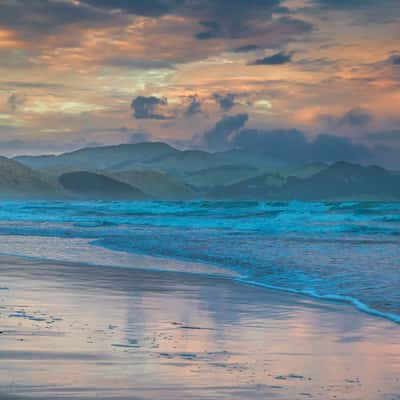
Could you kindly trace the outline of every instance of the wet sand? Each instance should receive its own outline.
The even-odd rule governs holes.
[[[170,272],[150,272],[139,270],[56,263],[0,256],[0,399],[147,399],[151,400],[226,399],[378,399],[389,400],[400,399],[400,326],[385,320],[370,316],[343,304],[317,302],[308,298],[244,285],[228,279],[206,277]]]

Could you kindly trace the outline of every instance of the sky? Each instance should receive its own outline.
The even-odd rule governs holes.
[[[181,148],[197,148],[220,151],[239,146],[251,149],[269,146],[292,155],[298,146],[318,154],[350,152],[355,160],[372,151],[382,163],[395,164],[400,146],[400,5],[398,0],[82,0],[0,0],[0,153],[7,155],[22,154],[57,153],[82,147],[153,140],[165,141]]]

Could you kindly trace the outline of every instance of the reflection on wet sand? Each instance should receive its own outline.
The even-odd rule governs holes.
[[[7,398],[72,399],[253,399],[275,398],[280,399],[314,398],[321,399],[397,399],[400,393],[400,338],[398,325],[366,315],[344,305],[314,302],[310,299],[239,284],[227,279],[211,278],[174,273],[162,273],[23,260],[14,258],[3,258],[0,265],[0,392]]]

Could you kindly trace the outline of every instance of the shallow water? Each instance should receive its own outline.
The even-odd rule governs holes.
[[[347,301],[361,309],[400,323],[400,203],[332,203],[202,202],[193,202],[9,202],[0,204],[0,232],[3,236],[0,245],[0,252],[4,253],[68,261],[80,261],[117,266],[138,266],[133,262],[132,253],[168,257],[192,262],[173,263],[175,270],[211,274],[233,272],[244,281],[285,290],[301,292],[313,296]],[[147,259],[142,268],[168,268],[167,264]]]
[[[245,285],[226,279],[169,273],[57,263],[0,256],[0,280],[10,289],[0,292],[0,399],[15,400],[90,400],[94,399],[111,400],[225,400],[305,399],[336,400],[399,400],[400,338],[397,325],[359,312],[347,306]]]

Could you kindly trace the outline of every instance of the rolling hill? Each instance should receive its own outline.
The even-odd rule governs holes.
[[[196,171],[186,174],[185,181],[194,186],[203,188],[208,187],[223,186],[230,185],[239,181],[258,175],[260,172],[259,168],[245,165],[223,165],[212,168],[209,168],[198,171]]]
[[[385,169],[377,166],[364,166],[343,162],[337,162],[309,176],[304,177],[286,176],[279,174],[265,174],[239,182],[235,184],[212,189],[207,193],[211,198],[252,200],[256,199],[269,200],[334,201],[351,201],[400,200],[400,176]]]
[[[17,199],[21,200],[26,199],[51,199],[65,197],[66,195],[58,184],[50,179],[45,175],[21,164],[13,160],[0,156],[0,199]]]
[[[197,150],[189,150],[181,151],[163,142],[146,142],[142,143],[85,148],[72,152],[56,155],[28,156],[16,156],[15,160],[31,168],[46,170],[54,169],[93,170],[106,170],[110,172],[121,172],[131,170],[149,170],[163,172],[178,176],[183,176],[188,173],[229,165],[246,166],[265,169],[274,169],[287,165],[259,154],[251,154],[238,150],[233,150],[225,152],[213,153]]]
[[[397,175],[381,167],[375,166],[370,166],[366,167],[346,162],[338,162],[305,179],[289,177],[286,184],[286,195],[290,198],[296,198],[302,200],[391,200],[396,200],[400,199],[400,176]]]
[[[177,150],[167,144],[159,142],[145,142],[147,143],[129,144],[124,144],[112,146],[107,146],[84,148],[73,152],[65,153],[58,155],[30,156],[21,156],[15,157],[15,160],[32,168],[40,169],[47,168],[58,168],[91,169],[111,169],[115,166],[129,162],[131,166],[134,165],[139,165],[150,161],[161,156],[178,152]]]
[[[191,199],[196,197],[196,192],[190,187],[174,177],[162,172],[150,171],[131,170],[112,174],[111,176],[123,182],[133,186],[139,189],[151,197],[151,198],[163,200],[182,200]]]
[[[142,200],[146,199],[167,200],[217,199],[276,200],[400,200],[400,174],[375,166],[365,166],[343,162],[337,162],[333,164],[313,163],[298,166],[288,165],[265,157],[259,154],[245,153],[239,150],[215,153],[194,150],[180,151],[164,143],[156,142],[125,144],[83,149],[55,156],[21,156],[11,160],[4,158],[0,159],[0,184],[3,198],[22,198],[59,197]]]
[[[63,188],[79,198],[86,199],[95,200],[99,199],[104,200],[144,200],[148,199],[148,196],[138,189],[128,184],[119,181],[107,176],[91,172],[83,171],[78,171],[62,174],[59,178],[59,182],[63,187]]]

